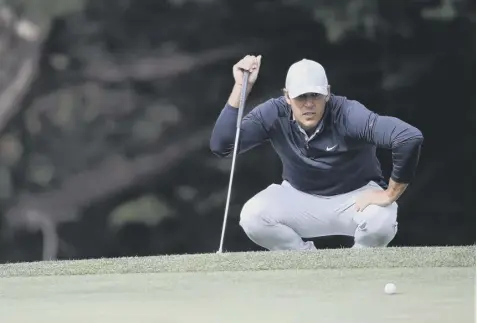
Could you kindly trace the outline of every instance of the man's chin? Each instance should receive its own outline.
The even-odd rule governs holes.
[[[301,125],[304,130],[310,130],[315,129],[318,123],[316,121],[306,120],[301,122]]]

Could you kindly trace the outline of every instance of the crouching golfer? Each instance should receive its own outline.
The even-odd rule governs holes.
[[[283,168],[281,184],[272,184],[245,203],[240,214],[240,224],[246,234],[254,243],[269,250],[316,250],[312,241],[305,242],[302,238],[312,238],[333,235],[354,236],[354,248],[385,247],[393,240],[397,232],[397,200],[413,178],[418,162],[423,136],[419,130],[395,117],[378,115],[358,101],[331,93],[325,70],[318,62],[304,59],[291,65],[286,76],[283,96],[270,99],[253,108],[242,120],[238,155],[267,142],[271,144],[281,160]],[[238,110],[244,69],[250,71],[247,96],[253,87],[259,73],[262,57],[248,55],[233,66],[234,85],[229,98],[217,119],[210,141],[210,150],[221,158],[231,155],[234,148]],[[376,147],[390,149],[392,153],[393,169],[389,183],[385,183],[376,153]]]

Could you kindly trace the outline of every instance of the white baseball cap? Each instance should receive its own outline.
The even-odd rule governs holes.
[[[285,87],[289,94],[290,98],[295,98],[305,93],[320,93],[318,94],[328,95],[328,82],[325,70],[322,65],[314,61],[306,59],[303,59],[291,65],[286,76],[286,83]]]

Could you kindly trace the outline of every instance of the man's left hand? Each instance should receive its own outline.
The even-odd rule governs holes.
[[[356,211],[361,212],[369,205],[376,205],[380,206],[385,207],[393,203],[394,201],[386,191],[378,190],[369,190],[362,193],[357,199],[355,203],[355,207]]]

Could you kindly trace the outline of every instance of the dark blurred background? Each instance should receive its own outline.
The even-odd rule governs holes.
[[[219,159],[210,152],[208,145],[212,127],[227,99],[233,84],[232,65],[246,54],[263,55],[260,75],[247,104],[247,112],[259,102],[280,95],[288,65],[303,58],[317,60],[325,66],[334,93],[358,100],[375,112],[395,116],[418,127],[426,138],[416,178],[400,200],[399,231],[392,246],[466,245],[475,243],[475,53],[475,2],[456,0],[391,1],[387,0],[283,0],[279,1],[209,0],[0,0],[0,262],[215,252],[219,244],[231,163],[231,159]],[[271,183],[281,181],[281,163],[269,145],[240,156],[237,163],[224,248],[228,251],[261,250],[248,240],[238,224],[239,211],[244,202]],[[353,242],[343,236],[315,239],[318,248],[348,247]],[[387,178],[392,168],[390,151],[378,151]]]

